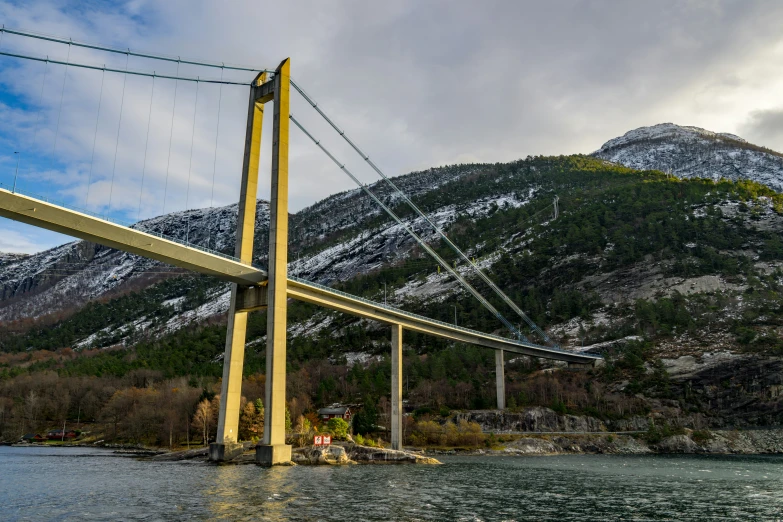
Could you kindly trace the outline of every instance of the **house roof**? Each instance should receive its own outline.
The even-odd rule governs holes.
[[[322,408],[318,410],[319,415],[344,415],[350,409],[347,407],[328,407],[326,408]]]

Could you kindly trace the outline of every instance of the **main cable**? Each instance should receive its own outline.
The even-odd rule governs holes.
[[[219,64],[207,62],[202,62],[191,60],[184,60],[168,56],[137,52],[92,44],[74,41],[54,36],[7,28],[3,25],[0,29],[0,38],[2,38],[2,33],[7,33],[52,42],[72,45],[80,47],[119,54],[128,54],[138,57],[162,61],[179,62],[192,65],[215,68],[223,68],[231,70],[254,72],[258,72],[263,70],[244,66],[230,66],[223,63]]]
[[[241,82],[224,80],[197,78],[182,76],[174,76],[134,70],[125,70],[106,67],[103,65],[95,65],[83,63],[72,62],[70,63],[52,59],[47,56],[43,57],[0,51],[0,55],[16,58],[62,65],[67,65],[74,67],[96,70],[104,70],[111,72],[141,76],[151,77],[155,76],[159,78],[183,81],[207,83],[227,85],[237,85],[246,87],[250,84],[247,82]]]
[[[348,137],[344,131],[329,118],[311,97],[291,79],[291,84],[299,93],[330,125],[373,169],[414,211],[428,223],[459,257],[463,259],[482,280],[508,305],[527,323],[530,328],[541,336],[546,342],[554,344],[547,334],[532,321],[487,275],[455,244],[448,237],[432,220],[413,203],[403,191],[399,189],[363,151]]]
[[[341,163],[311,134],[290,113],[289,117],[292,122],[344,172],[377,204],[415,239],[417,243],[439,263],[466,289],[516,336],[524,341],[529,340],[515,327],[488,301],[438,254],[395,213],[386,205],[364,184],[357,178]]]

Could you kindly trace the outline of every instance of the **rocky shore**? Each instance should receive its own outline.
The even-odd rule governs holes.
[[[523,435],[511,441],[499,444],[491,449],[480,449],[426,450],[426,455],[500,455],[515,456],[578,454],[749,454],[783,454],[783,429],[741,431],[736,430],[700,431],[684,430],[684,433],[663,437],[653,442],[649,442],[644,435],[633,435],[610,433],[576,434],[559,434],[555,435],[539,434]]]
[[[420,452],[405,450],[400,451],[382,448],[364,446],[353,443],[347,443],[343,445],[333,445],[325,447],[316,447],[312,446],[294,449],[292,456],[292,461],[298,464],[321,465],[377,464],[441,464],[435,458],[429,457]]]
[[[399,451],[383,448],[363,446],[352,442],[340,443],[327,446],[309,446],[293,449],[291,465],[343,465],[366,464],[441,464],[435,458],[425,455],[421,452],[407,450]],[[200,448],[185,451],[171,452],[149,457],[149,460],[162,461],[206,460],[208,456],[208,448]],[[245,453],[229,462],[236,464],[248,464],[255,463],[255,447],[248,441],[245,445]]]

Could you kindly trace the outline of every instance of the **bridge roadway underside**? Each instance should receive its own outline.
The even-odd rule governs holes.
[[[242,263],[237,260],[144,232],[21,194],[0,189],[0,216],[8,218],[170,264],[237,284],[241,287],[255,287],[247,294],[251,303],[246,309],[262,309],[265,304],[265,287],[267,274],[264,270]],[[525,355],[569,362],[580,365],[592,365],[603,358],[594,355],[570,352],[540,345],[508,339],[447,324],[359,298],[318,285],[293,278],[287,280],[287,297],[392,325],[399,325],[405,329],[452,340]]]

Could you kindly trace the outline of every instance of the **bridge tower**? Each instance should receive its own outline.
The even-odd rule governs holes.
[[[257,287],[232,285],[224,363],[217,436],[216,442],[210,445],[209,456],[212,461],[230,460],[242,452],[244,447],[237,440],[247,321],[247,314],[252,310],[267,308],[267,327],[265,417],[263,442],[256,449],[256,462],[263,465],[271,465],[291,461],[291,446],[285,444],[285,423],[288,221],[288,157],[289,135],[290,59],[285,59],[277,68],[272,79],[268,81],[266,73],[259,74],[251,85],[248,112],[241,190],[237,224],[236,257],[249,264],[252,260],[255,225],[261,134],[265,102],[274,102],[270,213],[268,281]]]

